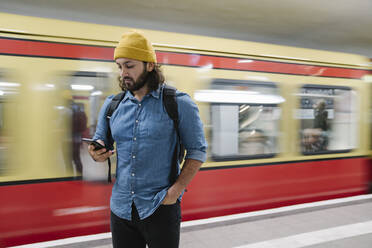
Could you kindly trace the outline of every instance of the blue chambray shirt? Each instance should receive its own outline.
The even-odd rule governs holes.
[[[156,210],[166,196],[167,191],[170,186],[169,177],[172,164],[172,157],[177,141],[177,136],[172,119],[168,115],[163,104],[162,95],[163,85],[156,90],[151,92],[143,98],[140,103],[129,90],[110,119],[110,124],[113,138],[116,142],[117,154],[116,180],[112,190],[112,194],[110,203],[112,213],[124,219],[131,220],[131,206],[133,201],[141,219],[148,217]],[[186,159],[190,158],[204,162],[206,158],[206,150],[207,146],[197,106],[187,94],[177,91],[176,93],[179,117],[179,128],[181,140],[187,151]],[[107,124],[105,117],[106,108],[114,96],[109,96],[105,101],[100,111],[94,139],[102,139],[106,144]]]

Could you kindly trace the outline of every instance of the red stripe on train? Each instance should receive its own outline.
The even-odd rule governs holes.
[[[271,208],[301,203],[355,195],[367,193],[368,189],[369,175],[369,160],[365,158],[353,158],[349,159],[342,159],[304,162],[285,164],[236,168],[215,170],[208,170],[200,171],[188,187],[188,192],[185,193],[182,203],[183,205],[183,220],[188,220],[204,218]]]
[[[301,75],[312,76],[334,77],[345,78],[360,78],[370,73],[368,70],[341,68],[310,65],[284,63],[267,61],[257,60],[250,60],[238,58],[213,56],[196,54],[183,54],[167,52],[157,52],[157,56],[158,62],[162,64],[183,65],[199,67],[205,66],[210,68],[219,69],[226,69],[248,71],[252,71],[272,73],[277,73]]]
[[[222,57],[198,54],[180,53],[166,52],[156,51],[157,59],[160,64],[199,67],[207,66],[211,68],[233,70],[252,71],[274,73],[292,74],[296,75],[315,76],[334,77],[341,78],[359,78],[371,73],[367,70],[363,70],[309,65],[285,63],[257,60],[251,60],[229,57]],[[27,40],[7,38],[0,38],[0,54],[27,56],[35,56],[68,59],[87,59],[94,60],[113,61],[113,56],[114,48],[110,47],[95,46],[65,43]]]
[[[0,207],[0,247],[5,247],[70,237],[100,233],[110,231],[109,226],[109,218],[110,214],[109,205],[109,199],[111,195],[111,185],[96,183],[87,183],[80,181],[66,181],[62,182],[41,183],[7,186],[0,186],[0,196],[2,200]]]
[[[114,48],[107,47],[93,46],[74,44],[52,42],[36,41],[25,40],[15,39],[8,39],[0,38],[0,53],[13,55],[36,56],[44,57],[63,58],[83,59],[102,60],[113,61],[113,56]]]

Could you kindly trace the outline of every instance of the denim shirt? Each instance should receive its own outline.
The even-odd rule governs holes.
[[[163,104],[162,95],[162,85],[156,90],[151,92],[143,98],[140,103],[129,90],[110,119],[110,124],[112,135],[116,143],[117,157],[116,180],[112,190],[112,194],[110,203],[112,213],[124,219],[131,220],[131,206],[133,201],[141,219],[148,217],[157,209],[165,197],[170,186],[169,177],[172,164],[172,157],[177,141],[177,136],[173,121],[168,115]],[[197,106],[187,94],[177,91],[176,94],[178,107],[180,136],[187,152],[186,159],[194,159],[202,162],[206,161],[206,152],[207,144],[204,136],[203,127]],[[107,136],[107,122],[105,118],[106,108],[114,96],[109,96],[105,101],[99,114],[96,132],[93,138],[103,140],[106,144]]]

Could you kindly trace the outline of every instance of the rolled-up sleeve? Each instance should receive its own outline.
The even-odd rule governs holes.
[[[199,111],[197,106],[192,100],[190,96],[184,93],[177,92],[177,99],[179,119],[179,129],[181,141],[183,144],[187,152],[186,159],[194,159],[202,162],[206,162],[206,157],[207,143],[205,137],[203,128],[203,124],[200,118]]]
[[[103,140],[106,145],[107,143],[107,134],[108,124],[106,118],[106,110],[109,104],[113,98],[114,97],[113,95],[106,98],[104,103],[101,108],[99,113],[97,125],[95,133],[93,139],[96,140]]]

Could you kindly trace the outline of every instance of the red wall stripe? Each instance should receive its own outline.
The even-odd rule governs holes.
[[[251,71],[288,74],[311,76],[333,77],[340,78],[353,78],[357,79],[371,73],[367,70],[343,68],[321,66],[298,64],[258,60],[251,60],[229,57],[222,57],[198,54],[163,52],[157,51],[157,59],[160,64],[198,67],[209,66],[216,69]],[[33,56],[72,59],[82,59],[108,61],[113,61],[113,56],[114,48],[110,47],[95,46],[76,44],[51,42],[26,40],[7,38],[0,38],[0,54],[27,56]]]

